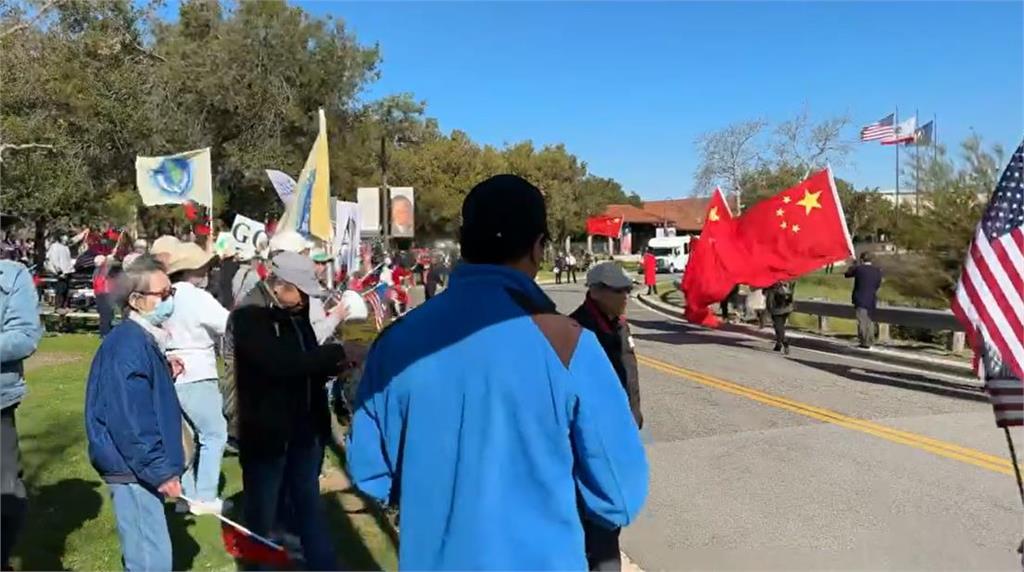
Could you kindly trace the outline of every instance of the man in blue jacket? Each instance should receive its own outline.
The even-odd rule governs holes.
[[[173,313],[173,289],[159,262],[149,255],[138,257],[121,277],[120,294],[129,317],[105,337],[93,360],[87,382],[85,401],[85,421],[90,461],[110,490],[126,570],[172,570],[172,550],[163,505],[163,497],[176,498],[181,494],[180,476],[184,469],[180,407],[174,387],[171,366],[165,358],[162,347],[168,336],[159,326]]]
[[[0,562],[3,570],[11,570],[9,559],[26,513],[26,491],[21,478],[20,454],[15,421],[15,411],[25,395],[26,389],[24,375],[23,360],[35,352],[43,331],[39,321],[38,298],[30,273],[22,264],[8,260],[0,260],[0,360],[0,451],[0,519],[0,544],[2,551]]]
[[[860,257],[860,263],[851,265],[845,273],[845,277],[854,279],[852,295],[852,303],[855,308],[858,327],[859,346],[866,349],[870,349],[874,342],[874,324],[869,313],[876,309],[877,303],[877,294],[882,281],[882,274],[880,269],[872,264],[872,252],[863,252]]]
[[[480,183],[467,195],[462,208],[461,248],[464,261],[452,273],[448,288],[389,327],[372,347],[358,390],[347,458],[356,487],[381,502],[398,502],[401,520],[400,567],[404,569],[497,570],[530,569],[587,569],[581,513],[609,529],[628,525],[637,515],[647,495],[648,468],[639,433],[617,375],[595,337],[572,320],[556,313],[554,304],[535,283],[547,238],[546,209],[541,191],[518,176],[500,175]]]

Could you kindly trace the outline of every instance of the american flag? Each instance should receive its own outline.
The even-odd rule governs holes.
[[[895,114],[889,114],[878,121],[865,126],[860,130],[860,140],[863,142],[883,139],[891,137],[895,134]]]
[[[994,408],[997,426],[1024,425],[1024,297],[1024,197],[1024,141],[1011,158],[992,195],[967,256],[952,304],[952,310],[964,327],[975,351],[975,357]]]
[[[364,295],[365,300],[369,303],[373,311],[375,324],[378,331],[382,329],[385,316],[385,312],[382,300],[385,298],[388,286],[385,284],[380,284]]]

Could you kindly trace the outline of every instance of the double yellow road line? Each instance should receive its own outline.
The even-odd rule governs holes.
[[[645,356],[637,354],[639,363],[656,370],[678,377],[807,417],[871,435],[888,441],[913,447],[917,449],[1000,473],[1013,475],[1012,463],[1007,459],[925,436],[896,429],[822,408],[774,395]]]

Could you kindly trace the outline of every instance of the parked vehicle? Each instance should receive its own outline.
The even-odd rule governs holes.
[[[655,256],[657,263],[657,272],[682,272],[686,266],[690,251],[692,236],[672,236],[670,237],[656,237],[649,240],[648,247]]]

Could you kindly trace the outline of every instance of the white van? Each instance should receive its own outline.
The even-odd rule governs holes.
[[[683,272],[687,263],[690,251],[691,236],[671,236],[669,237],[657,237],[649,239],[648,246],[657,261],[657,272]]]

